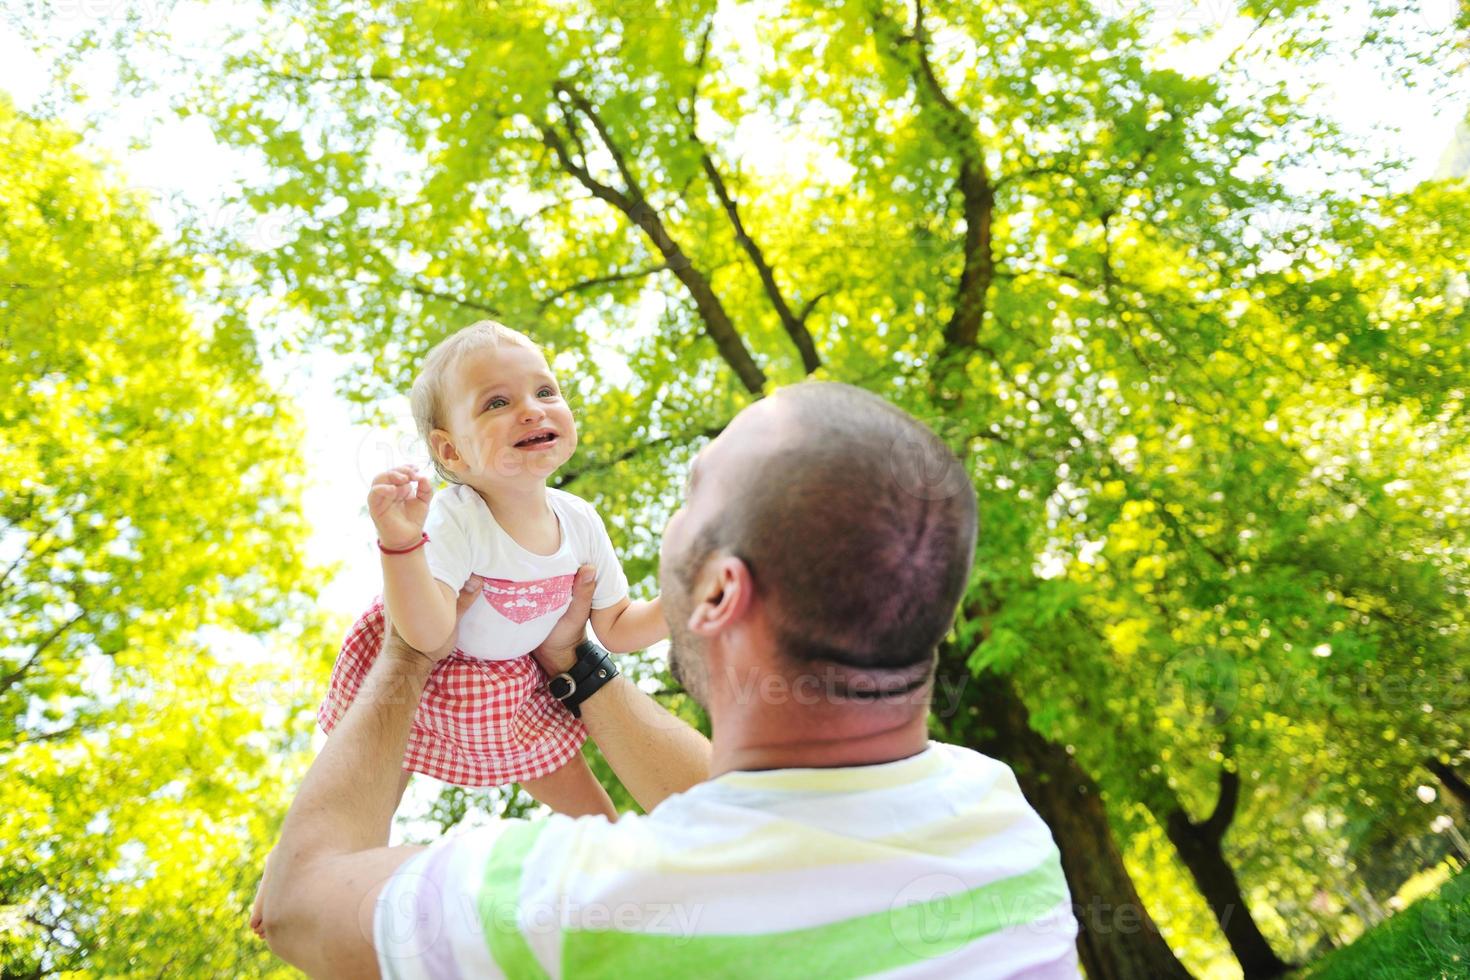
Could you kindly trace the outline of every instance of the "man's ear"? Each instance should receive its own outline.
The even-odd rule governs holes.
[[[452,443],[449,432],[443,429],[434,429],[429,433],[428,444],[432,458],[440,463],[452,472],[459,472],[465,465],[463,458]]]
[[[692,607],[687,627],[695,634],[708,637],[721,633],[749,615],[755,599],[753,578],[746,563],[738,557],[726,554],[710,558],[696,580],[695,588],[691,591]]]

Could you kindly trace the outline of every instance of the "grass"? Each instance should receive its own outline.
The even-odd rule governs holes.
[[[1298,975],[1301,980],[1397,980],[1402,977],[1423,980],[1459,980],[1470,976],[1470,871],[1461,871],[1432,894],[1423,898],[1345,947],[1322,958]]]

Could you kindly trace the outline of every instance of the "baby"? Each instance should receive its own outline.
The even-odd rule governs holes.
[[[456,598],[473,576],[484,591],[462,616],[455,651],[435,667],[422,695],[406,751],[400,795],[412,770],[464,787],[518,783],[535,799],[566,815],[615,814],[610,800],[579,753],[586,730],[545,688],[547,679],[531,656],[567,607],[578,566],[591,563],[598,573],[590,624],[603,644],[614,653],[642,649],[668,635],[658,601],[630,602],[626,579],[603,524],[593,507],[570,493],[546,487],[546,479],[571,458],[578,440],[573,415],[542,353],[525,335],[489,320],[457,331],[430,351],[411,394],[413,415],[437,472],[451,486],[435,495],[429,479],[405,465],[376,476],[367,499],[382,555],[384,595],[350,632],[337,661],[318,720],[328,732],[345,712],[382,644],[385,613],[410,646],[427,652],[441,648],[456,628]]]

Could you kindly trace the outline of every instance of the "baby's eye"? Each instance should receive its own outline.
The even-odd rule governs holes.
[[[549,386],[543,386],[538,392],[538,397],[554,397],[556,393],[554,389]]]
[[[486,409],[494,409],[502,407],[508,404],[508,401],[502,397],[497,396],[490,399],[486,405]]]

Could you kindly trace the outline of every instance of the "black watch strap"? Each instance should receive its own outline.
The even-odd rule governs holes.
[[[588,698],[619,673],[609,652],[592,640],[585,640],[576,647],[577,660],[571,669],[551,679],[547,689],[569,709],[574,716],[580,718],[580,705]]]

